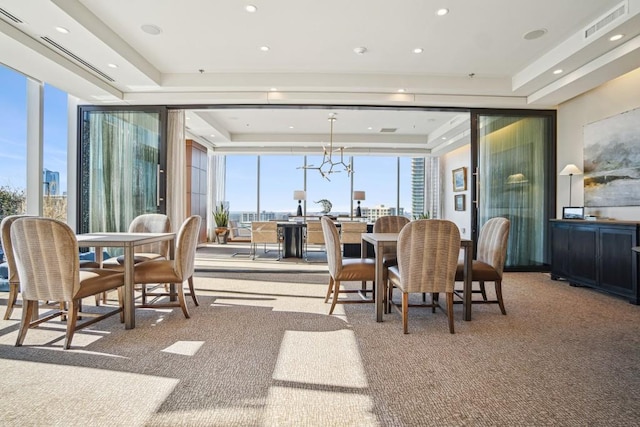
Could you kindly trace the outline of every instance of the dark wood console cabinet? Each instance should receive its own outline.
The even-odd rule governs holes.
[[[551,220],[551,278],[555,280],[565,278],[570,284],[587,286],[602,290],[625,298],[634,304],[640,304],[639,267],[638,254],[630,248],[638,246],[640,222],[609,221],[556,220]]]

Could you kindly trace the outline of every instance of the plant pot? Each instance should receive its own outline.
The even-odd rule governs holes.
[[[227,227],[216,227],[215,231],[217,243],[220,244],[227,244],[228,240],[229,230]]]

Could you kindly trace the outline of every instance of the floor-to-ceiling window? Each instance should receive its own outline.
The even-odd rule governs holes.
[[[26,77],[21,74],[0,65],[0,199],[0,220],[6,215],[25,213],[26,170],[27,164],[26,156],[27,104]]]
[[[44,89],[43,134],[43,215],[49,217],[64,221],[67,217],[67,139],[68,132],[67,109],[68,94],[53,86],[45,84]]]
[[[296,215],[298,201],[293,199],[294,191],[303,190],[304,174],[305,171],[301,168],[304,160],[303,156],[285,155],[260,155],[260,196],[259,200],[260,210],[273,219],[282,219],[287,220],[289,215]]]
[[[224,193],[229,208],[230,219],[245,224],[258,220],[258,209],[257,174],[258,156],[254,155],[225,155],[226,186]]]

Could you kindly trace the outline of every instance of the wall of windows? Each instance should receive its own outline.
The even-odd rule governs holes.
[[[361,203],[363,218],[372,223],[380,215],[405,215],[411,218],[416,196],[422,210],[424,197],[424,178],[416,179],[411,157],[360,156],[345,157],[345,164],[352,162],[354,173],[348,174],[342,166],[334,168],[334,172],[325,179],[316,168],[322,161],[322,156],[280,155],[226,155],[225,160],[226,180],[225,197],[229,207],[231,219],[244,224],[260,220],[286,220],[295,215],[298,203],[292,196],[295,190],[306,190],[306,199],[303,203],[303,209],[307,216],[322,215],[327,200],[331,206],[330,214],[340,217],[350,217],[355,214],[356,202],[352,201],[352,191],[365,191],[366,198]]]
[[[9,214],[26,212],[27,168],[39,166],[37,161],[27,162],[27,136],[28,110],[38,110],[40,105],[35,105],[27,97],[27,77],[15,71],[0,65],[0,187],[4,200],[13,200],[8,204],[4,204],[0,209],[0,219]],[[67,112],[67,93],[44,83],[42,94],[42,143],[43,155],[42,186],[42,215],[62,220],[67,219],[67,127],[68,123]],[[40,209],[36,206],[30,208],[30,212],[35,212]]]

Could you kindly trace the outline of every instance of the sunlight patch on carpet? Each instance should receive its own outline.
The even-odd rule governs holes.
[[[177,342],[166,348],[161,351],[163,352],[191,356],[195,355],[205,342],[203,341],[177,341]]]
[[[335,331],[323,332],[286,331],[283,337],[275,369],[273,375],[274,380],[299,383],[352,388],[366,388],[368,384],[355,337],[353,331],[344,329]]]

